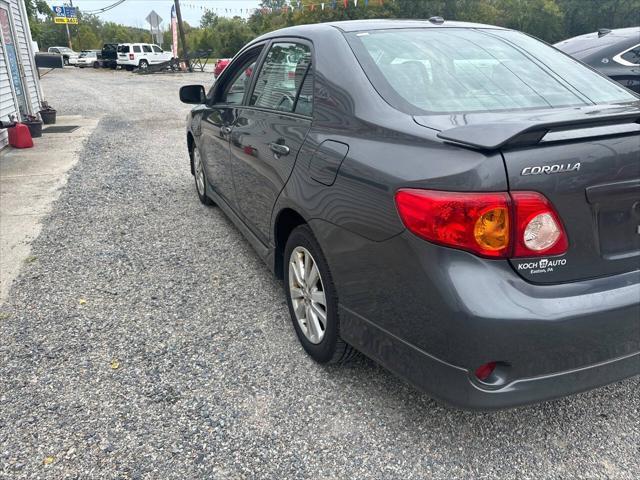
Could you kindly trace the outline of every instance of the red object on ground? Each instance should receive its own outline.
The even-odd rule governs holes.
[[[24,124],[18,123],[15,126],[8,129],[9,143],[12,147],[19,148],[30,148],[34,146],[33,142],[28,126]]]

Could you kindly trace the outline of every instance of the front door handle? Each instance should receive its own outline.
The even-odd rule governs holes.
[[[289,154],[290,150],[288,146],[273,142],[269,144],[270,149],[277,155],[280,156],[284,156]]]

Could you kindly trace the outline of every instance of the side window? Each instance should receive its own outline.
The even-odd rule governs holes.
[[[152,53],[152,50],[150,46],[145,44],[143,45],[142,46],[143,52],[148,53]]]
[[[134,45],[133,48],[133,52],[136,53],[141,53],[141,51],[140,46],[136,45]]]
[[[301,82],[296,101],[294,112],[303,115],[312,116],[313,96],[313,68],[311,64],[309,64],[299,78],[297,70],[296,72],[296,83]]]
[[[153,45],[152,47],[154,52],[157,53],[161,53],[164,51],[161,48],[156,45]]]
[[[636,65],[640,65],[640,46],[638,46],[630,50],[619,57],[628,62]]]
[[[234,71],[229,81],[223,88],[223,94],[221,95],[220,102],[227,104],[238,105],[242,104],[245,93],[250,86],[253,73],[255,69],[255,65],[259,52],[256,52],[256,54],[242,63],[238,69]]]
[[[297,94],[303,82],[310,63],[311,55],[309,47],[303,44],[287,42],[273,44],[268,53],[258,77],[249,104],[256,106],[284,112],[293,112],[295,107]]]

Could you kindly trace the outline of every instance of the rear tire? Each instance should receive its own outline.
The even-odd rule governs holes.
[[[198,149],[195,145],[191,152],[191,158],[197,194],[201,203],[207,206],[211,206],[215,204],[207,195],[207,180],[203,162]]]
[[[327,262],[309,226],[305,224],[294,228],[287,241],[283,258],[284,286],[291,318],[298,338],[307,353],[317,362],[323,364],[345,363],[355,355],[356,350],[340,338],[340,326],[337,293]]]
[[[68,66],[70,65],[69,58],[63,58],[63,62],[64,66]]]
[[[140,61],[139,65],[139,69],[145,71],[147,70],[149,65],[147,61],[143,59],[143,60]]]

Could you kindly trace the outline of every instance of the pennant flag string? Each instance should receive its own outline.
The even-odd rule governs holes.
[[[183,8],[190,8],[199,10],[205,12],[210,12],[221,15],[237,14],[249,16],[259,14],[264,15],[282,13],[287,14],[292,13],[296,10],[303,12],[306,8],[310,11],[316,11],[316,7],[325,12],[326,8],[334,9],[338,9],[338,4],[337,0],[333,0],[329,3],[325,2],[315,3],[303,3],[299,0],[292,1],[279,7],[246,8],[224,7],[209,7],[201,4],[195,4],[191,2],[181,2]],[[352,4],[354,8],[358,8],[358,0],[343,0],[341,6],[346,9]],[[364,0],[361,4],[365,8],[369,8],[369,0]],[[377,6],[383,6],[385,0],[378,0]]]

